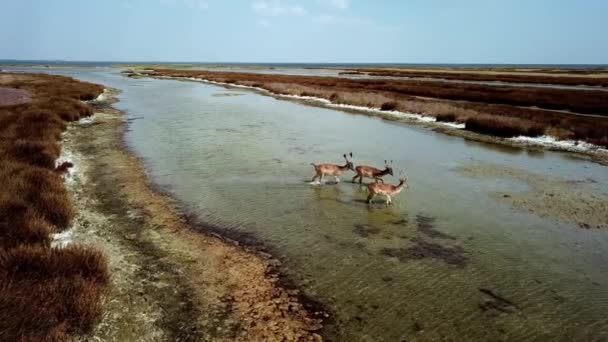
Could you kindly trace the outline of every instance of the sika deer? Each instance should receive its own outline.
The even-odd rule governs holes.
[[[350,161],[345,153],[343,156],[346,162],[346,164],[342,166],[334,164],[317,164],[311,163],[315,170],[315,175],[310,182],[314,182],[318,178],[320,184],[322,181],[324,176],[331,176],[335,177],[337,183],[340,181],[339,176],[343,174],[346,170],[354,170],[354,166],[352,162],[352,151],[350,155],[351,160]]]
[[[383,170],[370,166],[360,165],[355,168],[357,175],[353,176],[352,182],[355,183],[356,178],[359,178],[359,184],[361,184],[364,177],[370,178],[374,179],[376,183],[380,181],[384,184],[382,177],[388,174],[393,175],[392,160],[390,165],[385,159],[385,169]]]
[[[386,196],[386,205],[392,204],[392,200],[391,196],[399,194],[403,189],[408,187],[407,182],[407,178],[403,172],[399,180],[399,184],[395,185],[380,183],[372,183],[368,185],[368,190],[369,194],[367,198],[367,203],[371,204],[374,197],[378,195]]]

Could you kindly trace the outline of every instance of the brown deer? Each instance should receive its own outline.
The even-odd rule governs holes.
[[[355,168],[357,174],[353,177],[352,182],[355,183],[356,178],[359,178],[359,184],[361,184],[364,177],[371,178],[375,180],[375,182],[380,182],[384,183],[382,177],[388,174],[393,175],[392,160],[391,161],[391,166],[385,159],[385,169],[383,170],[370,166],[360,165]]]
[[[354,170],[354,166],[352,162],[352,151],[349,155],[351,159],[350,161],[346,154],[343,154],[346,164],[342,166],[334,164],[317,164],[311,163],[315,170],[315,174],[311,181],[313,184],[318,178],[318,182],[321,183],[324,176],[331,176],[335,177],[337,183],[340,181],[339,177],[347,170]]]
[[[400,193],[403,189],[408,187],[407,182],[407,178],[403,172],[399,179],[399,184],[397,185],[388,184],[380,183],[372,183],[367,186],[369,194],[367,198],[367,203],[371,204],[374,197],[378,195],[382,195],[386,197],[386,205],[392,204],[392,200],[391,196],[394,196]]]

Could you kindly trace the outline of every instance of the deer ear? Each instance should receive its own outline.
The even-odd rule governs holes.
[[[350,156],[352,159],[353,155],[352,152],[350,152]]]

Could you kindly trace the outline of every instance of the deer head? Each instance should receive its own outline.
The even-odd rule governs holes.
[[[392,176],[394,175],[393,172],[392,164],[393,162],[391,159],[389,164],[386,159],[385,162],[385,168],[386,172]]]
[[[399,178],[400,184],[401,185],[406,188],[408,187],[407,180],[407,175],[405,171],[401,171],[400,174]]]
[[[352,162],[352,152],[349,153],[350,159],[350,161],[346,154],[343,154],[343,156],[346,162],[346,168],[354,171],[354,166]]]

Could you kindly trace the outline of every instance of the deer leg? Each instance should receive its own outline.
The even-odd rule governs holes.
[[[369,194],[367,198],[367,203],[371,204],[373,199],[375,196],[375,194]]]
[[[392,200],[390,196],[391,195],[387,195],[387,200],[386,202],[387,206],[391,204],[392,204]]]
[[[340,181],[340,180],[339,176],[334,176],[335,178],[336,183],[339,183]]]
[[[358,179],[356,178],[360,176],[356,175],[352,178],[352,181],[350,182],[355,183],[355,180]]]
[[[315,177],[314,175],[311,181],[311,183],[314,183],[315,181],[319,176],[318,174],[315,174]]]
[[[381,178],[377,178],[377,183],[378,181],[384,184],[384,180]]]
[[[359,184],[363,184],[362,183],[363,176],[359,176]]]

